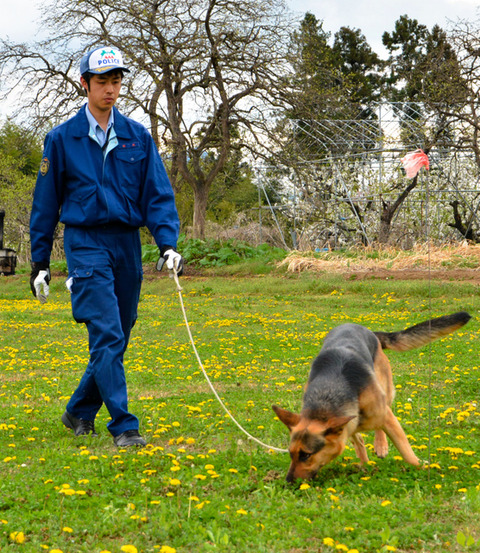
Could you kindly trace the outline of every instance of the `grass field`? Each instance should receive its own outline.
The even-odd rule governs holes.
[[[397,393],[393,406],[418,455],[430,464],[423,471],[406,465],[392,446],[387,459],[377,459],[371,450],[369,467],[360,468],[351,447],[309,483],[286,484],[288,454],[270,451],[249,440],[230,420],[212,394],[192,353],[173,281],[167,278],[146,279],[126,363],[131,409],[138,417],[149,446],[142,450],[117,450],[106,429],[109,414],[102,409],[96,423],[99,438],[76,438],[60,424],[60,416],[88,361],[86,329],[72,320],[68,295],[61,277],[53,278],[49,302],[42,306],[31,298],[27,276],[0,277],[0,550],[14,552],[87,553],[207,552],[264,553],[351,552],[444,552],[480,550],[480,376],[478,352],[480,294],[477,286],[468,283],[382,280],[351,281],[330,275],[274,274],[242,278],[203,277],[182,279],[183,296],[200,357],[220,396],[242,426],[265,443],[286,449],[288,434],[271,409],[272,404],[298,411],[310,364],[329,329],[346,321],[363,324],[374,330],[397,330],[439,315],[467,309],[474,317],[462,330],[427,347],[405,353],[390,353]],[[374,437],[364,436],[370,451]]]

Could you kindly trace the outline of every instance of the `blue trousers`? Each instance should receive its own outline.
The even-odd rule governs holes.
[[[67,260],[69,275],[73,280],[71,288],[72,314],[77,322],[86,324],[89,336],[89,363],[79,384],[67,405],[67,411],[75,417],[93,421],[104,402],[111,417],[107,427],[114,437],[128,430],[140,428],[138,419],[128,411],[128,399],[123,357],[128,344],[131,330],[136,320],[142,277],[141,245],[138,230],[112,224],[93,228],[65,227],[64,246]]]

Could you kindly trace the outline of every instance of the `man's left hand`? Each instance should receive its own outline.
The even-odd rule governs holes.
[[[183,273],[184,261],[181,255],[171,247],[164,252],[162,256],[159,260],[157,264],[157,270],[161,270],[165,262],[168,270],[173,271],[174,268],[178,276],[181,276]]]
[[[50,269],[48,263],[36,263],[32,262],[32,269],[30,277],[30,284],[33,295],[42,303],[46,303],[49,293],[49,283],[51,279]]]

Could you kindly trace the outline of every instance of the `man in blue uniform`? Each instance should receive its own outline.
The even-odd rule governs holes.
[[[90,51],[82,58],[80,66],[81,82],[87,93],[88,101],[74,117],[50,131],[45,138],[43,158],[37,179],[30,222],[32,271],[30,281],[33,294],[41,301],[46,301],[49,291],[50,272],[49,265],[54,233],[58,220],[65,224],[64,244],[69,274],[67,285],[71,293],[72,311],[76,322],[85,323],[88,329],[90,359],[82,379],[67,405],[61,421],[77,435],[96,434],[94,423],[96,415],[104,402],[111,417],[108,428],[117,446],[145,446],[146,442],[139,432],[139,421],[128,409],[127,390],[123,360],[131,330],[136,320],[142,277],[141,248],[138,228],[144,225],[150,230],[169,268],[182,272],[183,262],[181,255],[175,250],[179,231],[179,222],[172,188],[152,137],[143,126],[120,114],[114,105],[119,95],[124,71],[128,72],[120,52],[117,48],[103,47]]]

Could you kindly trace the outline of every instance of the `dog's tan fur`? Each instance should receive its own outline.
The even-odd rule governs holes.
[[[305,390],[302,410],[299,415],[276,406],[272,406],[279,419],[289,428],[291,440],[289,448],[291,463],[287,476],[288,481],[313,478],[321,468],[342,453],[349,438],[353,443],[356,453],[361,463],[367,463],[369,458],[360,432],[375,430],[374,450],[377,456],[384,458],[388,452],[387,434],[407,463],[416,466],[420,464],[408,441],[406,434],[391,409],[395,391],[390,363],[383,349],[406,351],[426,344],[456,330],[468,322],[470,315],[464,311],[451,315],[431,320],[399,332],[372,332],[360,325],[350,324],[341,325],[329,333],[318,356],[313,362],[308,382]]]

